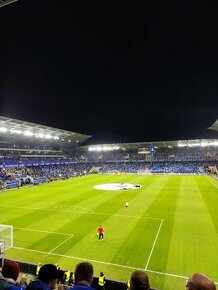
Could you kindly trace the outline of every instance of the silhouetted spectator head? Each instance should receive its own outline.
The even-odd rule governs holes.
[[[38,275],[38,279],[48,284],[51,280],[58,279],[59,279],[59,272],[56,267],[55,265],[51,264],[46,264],[42,266],[39,271]]]
[[[130,289],[133,290],[146,290],[150,289],[149,279],[146,273],[142,271],[135,271],[131,274],[130,281]]]
[[[216,288],[215,284],[210,278],[203,274],[199,273],[195,273],[189,278],[187,282],[186,287],[189,290],[216,290]]]
[[[38,275],[38,279],[35,280],[30,282],[26,289],[27,290],[42,290],[55,289],[57,288],[57,284],[60,277],[60,271],[58,271],[55,265],[51,264],[44,264],[40,269]]]
[[[8,278],[10,278],[14,280],[15,281],[16,281],[19,275],[20,271],[19,264],[14,261],[6,261],[3,266],[2,269],[2,273],[3,277]]]
[[[90,286],[93,280],[93,274],[94,272],[93,267],[90,263],[86,262],[83,262],[76,265],[75,274],[75,284],[82,282],[87,282]]]

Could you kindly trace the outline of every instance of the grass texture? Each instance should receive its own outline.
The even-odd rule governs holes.
[[[102,270],[105,274],[106,278],[126,282],[129,278],[131,272],[137,269],[145,270],[150,278],[151,286],[164,290],[185,290],[185,281],[192,273],[202,272],[211,277],[214,281],[218,281],[218,181],[210,177],[204,176],[191,176],[141,175],[92,175],[40,185],[5,191],[0,193],[0,223],[14,226],[14,247],[6,250],[6,258],[33,263],[58,263],[62,269],[74,270],[76,264],[82,261],[89,261],[93,264],[96,277]],[[141,189],[116,191],[96,190],[93,186],[107,183],[132,183],[141,185]],[[97,227],[101,224],[105,230],[105,237],[103,242],[99,242],[97,238]],[[128,211],[124,209],[126,200],[129,204]]]

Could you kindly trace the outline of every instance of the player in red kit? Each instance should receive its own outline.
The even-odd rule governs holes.
[[[104,230],[102,226],[100,225],[98,228],[97,232],[99,240],[99,241],[103,241],[104,235]]]

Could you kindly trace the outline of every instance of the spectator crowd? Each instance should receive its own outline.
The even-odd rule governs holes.
[[[36,275],[32,277],[32,279],[28,281],[25,274],[21,275],[18,262],[12,261],[6,261],[2,267],[0,275],[0,290],[62,290],[66,289],[73,290],[106,290],[104,289],[112,290],[108,284],[103,272],[100,272],[99,276],[94,283],[94,269],[92,264],[88,262],[82,262],[77,264],[74,271],[71,276],[71,279],[67,280],[67,271],[61,271],[58,265],[50,264],[43,264],[39,263],[37,267]],[[138,270],[132,272],[129,279],[126,284],[124,283],[117,289],[124,290],[156,290],[150,284],[149,278],[146,272]],[[213,280],[207,276],[201,273],[193,273],[184,283],[184,289],[189,290],[216,290],[216,286]]]

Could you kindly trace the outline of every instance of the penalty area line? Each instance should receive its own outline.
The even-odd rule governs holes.
[[[154,249],[155,246],[160,232],[163,222],[163,220],[162,218],[157,232],[157,233],[155,237],[155,239],[152,246],[148,259],[144,270],[146,271],[150,262],[151,257],[153,253]]]
[[[111,266],[115,266],[129,269],[142,270],[144,269],[130,266],[126,266],[118,264],[106,262],[96,260],[85,258],[73,256],[60,254],[55,253],[51,252],[48,252],[36,250],[30,249],[19,247],[14,247],[11,249],[16,249],[21,250],[33,252],[40,253],[44,254],[49,255],[57,256],[71,259],[75,259],[80,260],[87,261],[87,260],[91,262],[107,265]]]
[[[63,235],[67,236],[65,235],[72,237],[70,236],[74,236],[71,234],[63,233],[55,232],[40,230],[26,228],[14,227],[14,229],[29,231],[36,232],[48,233],[51,234]]]
[[[72,235],[66,239],[61,243],[53,249],[50,251],[49,250],[49,254],[56,250],[58,248],[65,243],[75,235]]]

